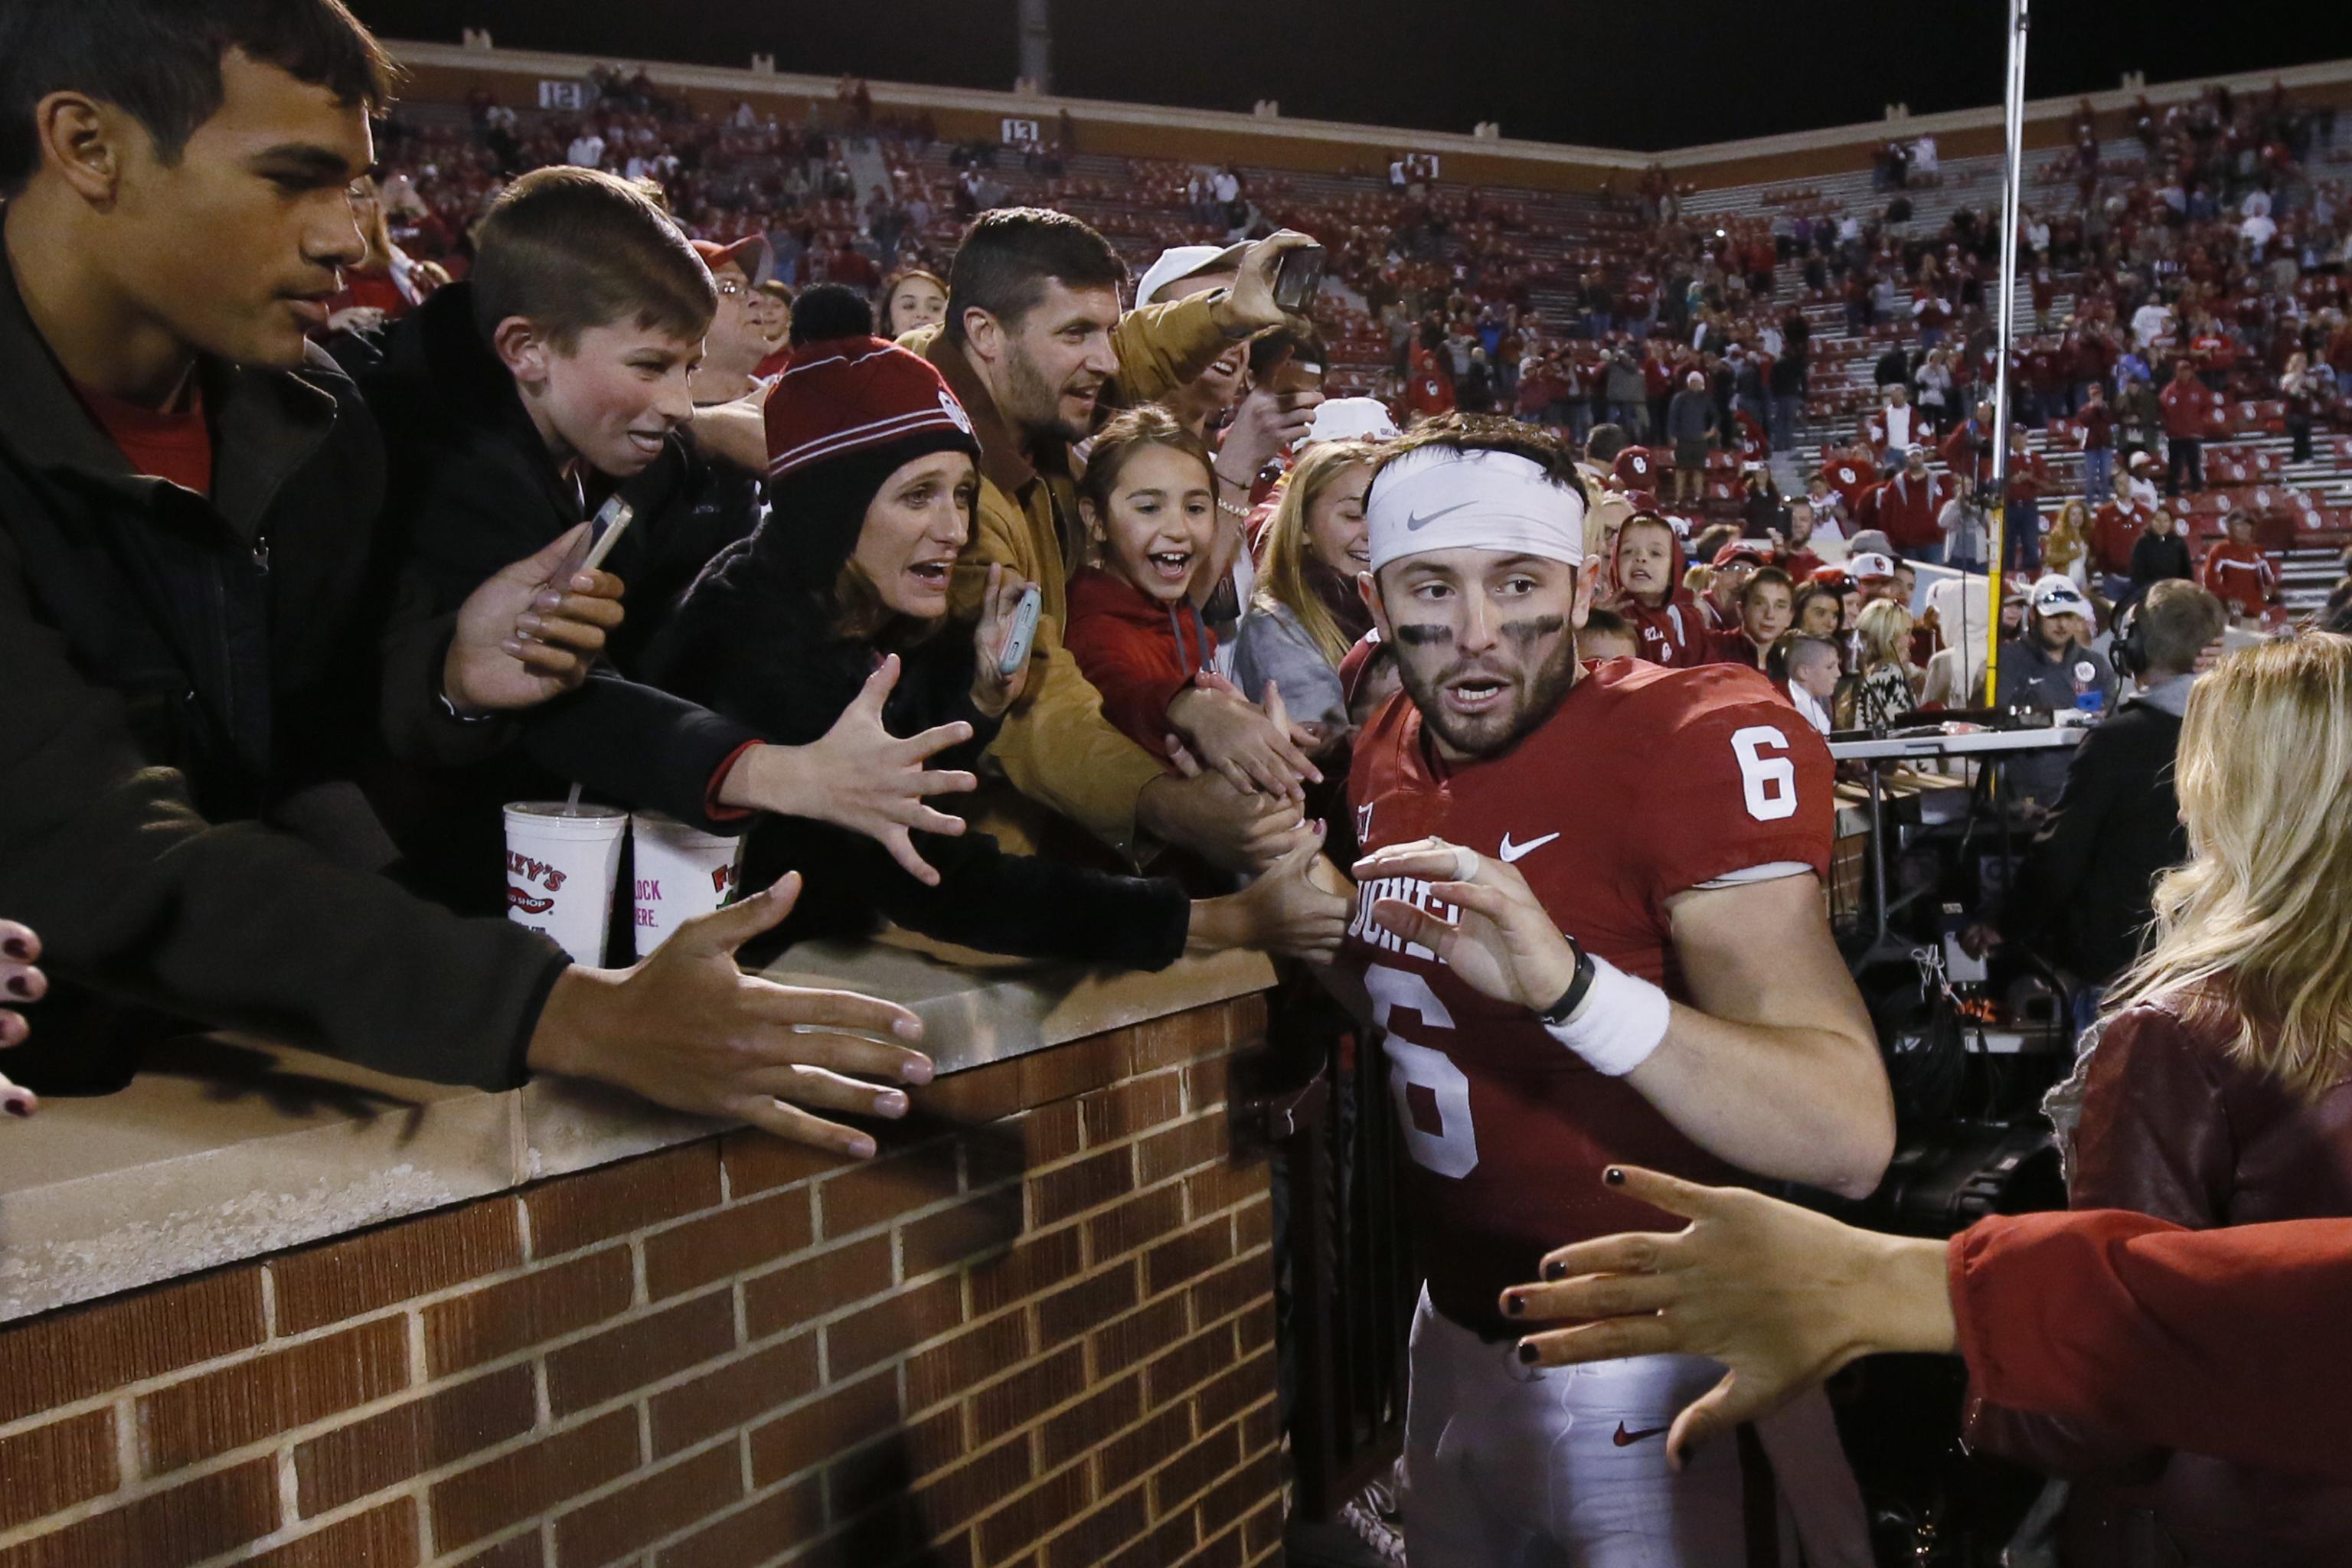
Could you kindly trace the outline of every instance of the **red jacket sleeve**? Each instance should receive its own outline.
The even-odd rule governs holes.
[[[1979,1393],[2004,1405],[2091,1422],[2147,1443],[2301,1474],[2352,1479],[2352,1446],[2341,1442],[2343,1411],[2352,1407],[2352,1352],[2344,1348],[2339,1329],[2352,1312],[2352,1219],[2315,1220],[2192,1232],[2139,1214],[2099,1210],[1990,1218],[1951,1240],[1948,1275],[1960,1351]]]
[[[1110,615],[1077,615],[1068,623],[1064,642],[1087,679],[1099,692],[1104,718],[1156,758],[1167,756],[1168,708],[1192,681],[1156,638]]]

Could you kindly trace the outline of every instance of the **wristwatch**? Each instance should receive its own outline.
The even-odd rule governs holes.
[[[1588,994],[1595,977],[1595,965],[1590,955],[1573,937],[1561,933],[1575,953],[1576,959],[1572,978],[1566,991],[1554,1004],[1539,1012],[1539,1019],[1548,1028],[1567,1025]]]

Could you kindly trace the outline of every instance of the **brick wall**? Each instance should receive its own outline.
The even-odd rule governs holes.
[[[724,1568],[773,1563],[835,1568],[1248,1564],[1279,1560],[1281,1472],[1275,1407],[1269,1202],[1264,1164],[1230,1159],[1224,1110],[1227,1056],[1263,1035],[1263,1003],[1244,997],[940,1080],[872,1165],[848,1167],[749,1133],[708,1140],[183,1281],[0,1328],[0,1568],[176,1568],[227,1561],[287,1568]]]

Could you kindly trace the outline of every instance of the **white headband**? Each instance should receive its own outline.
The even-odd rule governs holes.
[[[1584,557],[1584,505],[1576,495],[1530,458],[1491,449],[1461,450],[1433,446],[1416,449],[1381,469],[1366,503],[1371,570],[1376,573],[1395,559],[1460,547],[1523,554],[1579,565]]]

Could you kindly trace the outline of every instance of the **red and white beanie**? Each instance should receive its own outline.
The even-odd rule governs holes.
[[[908,460],[919,452],[954,448],[980,454],[971,419],[934,366],[923,357],[877,337],[856,337],[809,342],[795,349],[792,364],[780,377],[763,405],[771,485],[813,464],[888,447],[904,449]]]

